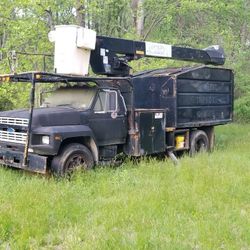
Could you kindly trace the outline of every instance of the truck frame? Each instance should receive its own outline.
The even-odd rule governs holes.
[[[192,155],[198,152],[211,150],[214,146],[214,126],[225,124],[232,121],[233,115],[233,88],[234,78],[232,70],[219,67],[202,65],[180,68],[173,68],[152,70],[130,75],[127,61],[138,59],[144,56],[150,56],[144,42],[136,42],[122,39],[97,37],[97,48],[92,52],[90,61],[94,73],[108,75],[103,77],[75,76],[44,72],[31,72],[0,75],[0,82],[18,82],[31,83],[30,98],[30,110],[0,111],[0,165],[5,165],[43,174],[50,171],[58,175],[63,175],[70,172],[80,165],[87,169],[91,168],[101,162],[110,162],[120,153],[127,155],[138,157],[143,155],[168,154],[173,158],[173,152],[183,152],[188,151]],[[213,49],[207,51],[176,47],[172,47],[171,58],[217,65],[223,64],[225,60],[220,51]],[[66,85],[55,91],[47,107],[35,108],[36,83],[62,83]],[[88,93],[89,103],[75,107],[68,106],[67,100],[63,100],[63,93],[84,93]],[[103,60],[103,50],[100,55],[100,48],[105,49],[108,60]],[[124,57],[117,56],[116,53],[124,54]]]

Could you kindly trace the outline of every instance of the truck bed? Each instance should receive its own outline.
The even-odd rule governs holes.
[[[233,84],[234,82],[232,70],[228,69],[203,66],[186,68],[156,71],[140,75],[133,79],[134,93],[134,105],[135,109],[158,109],[165,110],[166,116],[166,127],[184,128],[206,126],[224,124],[232,121],[233,111]]]
[[[219,124],[228,122],[232,120],[233,94],[233,78],[231,70],[216,68],[203,67],[202,68],[179,74],[176,79],[176,108],[177,116],[176,123],[177,127],[184,127],[197,126],[198,124],[203,125]]]

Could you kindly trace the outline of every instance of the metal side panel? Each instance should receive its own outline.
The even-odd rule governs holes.
[[[166,142],[165,133],[165,112],[161,111],[146,111],[144,112],[140,112],[139,115],[139,120],[140,142],[140,149],[141,155],[158,153],[160,152],[164,152],[166,148],[165,140]]]
[[[163,152],[165,151],[166,147],[166,140],[165,135],[166,137],[165,128],[165,113],[163,112],[159,112],[157,113],[153,113],[153,119],[152,123],[155,130],[154,132],[153,143],[153,149],[154,153]]]
[[[175,92],[176,87],[176,83],[175,79],[170,76],[165,75],[153,76],[143,76],[143,75],[134,78],[132,83],[134,87],[133,92],[134,104],[134,108],[137,110],[141,109],[155,110],[165,110],[166,114],[166,126],[171,127],[176,127],[176,90]]]
[[[140,140],[141,150],[140,150],[142,154],[152,154],[153,152],[153,141],[152,124],[152,120],[153,114],[151,113],[140,113]]]
[[[223,124],[231,121],[233,114],[233,74],[231,70],[219,68],[205,67],[191,70],[187,73],[180,74],[177,78],[177,127],[188,127]]]

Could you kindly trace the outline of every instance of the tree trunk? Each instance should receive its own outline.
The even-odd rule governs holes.
[[[54,30],[54,26],[53,15],[51,8],[46,9],[45,11],[47,15],[48,25],[50,29],[50,30]]]
[[[138,4],[139,0],[132,0],[131,3],[131,7],[133,14],[133,22],[135,29],[137,25],[137,14]]]
[[[249,33],[249,28],[247,19],[246,18],[243,22],[243,23],[240,30],[240,34],[241,46],[245,47],[248,46],[249,46],[249,39],[248,41]],[[245,13],[244,14],[249,12],[250,6],[249,2],[247,1],[245,1],[244,6]]]
[[[137,17],[137,35],[140,37],[142,37],[144,29],[144,16],[143,1],[145,0],[139,0],[138,4]]]
[[[143,4],[144,0],[132,0],[131,3],[131,7],[133,12],[133,16],[134,26],[136,30],[137,35],[140,37],[142,37],[144,29],[144,13]]]
[[[85,27],[85,0],[84,1],[78,0],[76,0],[76,21],[77,25]]]

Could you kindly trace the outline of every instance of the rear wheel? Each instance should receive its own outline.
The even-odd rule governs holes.
[[[90,169],[93,167],[94,163],[93,157],[89,149],[85,146],[81,144],[73,143],[68,145],[63,149],[59,155],[54,157],[51,164],[51,169],[52,173],[58,176],[70,175],[74,170],[78,168],[86,170]]]
[[[204,131],[200,130],[196,130],[191,132],[190,141],[190,151],[189,151],[191,156],[192,156],[200,152],[207,152],[209,148],[209,140],[207,135]]]

